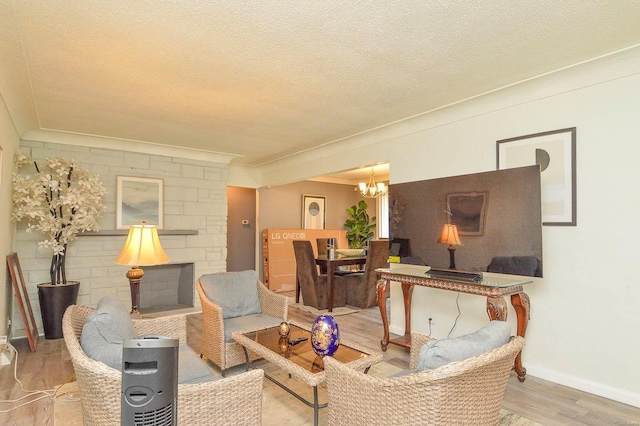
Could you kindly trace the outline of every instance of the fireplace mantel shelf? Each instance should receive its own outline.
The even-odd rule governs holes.
[[[80,233],[76,236],[127,236],[129,231],[127,228],[123,230],[102,230],[94,232],[88,232]],[[199,230],[169,230],[159,229],[158,232],[159,235],[197,235]]]

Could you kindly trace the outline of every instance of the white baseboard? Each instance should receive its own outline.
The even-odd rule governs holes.
[[[640,394],[616,388],[593,381],[551,370],[545,368],[527,365],[525,360],[524,364],[527,370],[527,376],[532,376],[589,393],[636,407],[640,408]]]

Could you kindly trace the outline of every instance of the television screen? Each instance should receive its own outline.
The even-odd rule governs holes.
[[[526,167],[389,185],[389,208],[390,254],[400,256],[403,263],[425,264],[434,268],[447,269],[454,265],[456,270],[473,272],[486,271],[517,275],[542,276],[542,232],[540,170],[538,165]],[[457,239],[452,235],[452,227],[447,225],[456,225]],[[453,265],[450,248],[455,248]]]

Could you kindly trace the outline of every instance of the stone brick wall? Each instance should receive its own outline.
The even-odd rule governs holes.
[[[37,160],[52,157],[60,157],[70,160],[75,159],[90,171],[99,175],[107,191],[104,201],[107,210],[100,221],[100,230],[114,230],[116,221],[116,175],[159,178],[164,179],[164,230],[196,230],[198,235],[160,235],[161,242],[171,261],[181,263],[194,262],[196,278],[203,274],[226,270],[227,192],[227,164],[191,160],[179,158],[61,144],[26,141],[22,141],[19,150]],[[116,294],[126,305],[130,307],[130,293],[128,281],[125,275],[128,267],[112,264],[125,242],[126,236],[96,236],[80,236],[68,246],[67,278],[81,281],[78,303],[93,306],[106,294]],[[28,287],[28,292],[40,332],[42,331],[36,284],[49,281],[49,265],[52,254],[50,250],[38,248],[37,242],[43,240],[43,234],[37,232],[27,233],[24,224],[19,223],[16,237],[16,248]],[[12,337],[20,337],[25,335],[19,307],[14,305],[12,316]],[[194,291],[194,306],[200,307],[197,295]]]

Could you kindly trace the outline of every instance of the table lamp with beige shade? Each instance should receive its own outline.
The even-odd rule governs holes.
[[[136,318],[142,317],[139,311],[140,280],[144,276],[144,272],[139,266],[153,266],[168,263],[169,259],[161,246],[156,226],[148,225],[144,221],[139,225],[131,225],[129,231],[127,239],[120,253],[114,260],[115,264],[132,266],[126,275],[130,283],[132,306],[130,316]]]
[[[455,254],[456,246],[462,245],[458,233],[457,226],[452,224],[445,224],[442,230],[440,237],[437,241],[439,243],[448,244],[448,248],[450,256],[450,262],[449,269],[456,269],[455,260]]]

